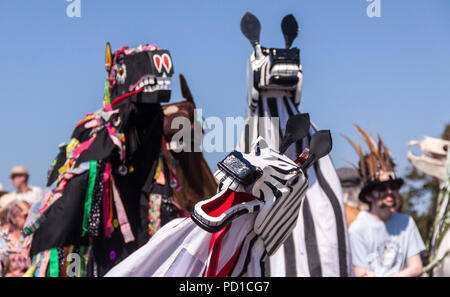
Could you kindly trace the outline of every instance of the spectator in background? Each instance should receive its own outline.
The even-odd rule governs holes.
[[[337,173],[341,184],[343,196],[343,202],[344,202],[347,224],[349,227],[356,218],[361,211],[369,209],[368,208],[367,204],[359,200],[358,197],[362,187],[361,179],[357,171],[354,168],[344,167],[337,170]]]
[[[2,276],[13,277],[22,276],[28,268],[30,264],[30,260],[28,256],[28,246],[22,233],[23,228],[30,208],[30,206],[26,201],[17,199],[15,195],[7,194],[0,202],[0,218],[2,223],[0,233],[1,236],[0,261],[2,268]]]
[[[3,184],[0,183],[0,198],[4,195],[8,193],[5,191],[4,192]]]
[[[18,200],[25,201],[31,205],[39,200],[43,194],[42,188],[37,187],[28,185],[29,174],[25,167],[21,166],[14,166],[11,172],[10,177],[13,185],[17,190],[16,195]]]
[[[360,212],[349,228],[349,237],[355,276],[391,276],[412,277],[421,276],[423,266],[420,253],[426,249],[415,223],[410,216],[396,212],[401,201],[399,190],[403,184],[403,180],[395,175],[393,162],[389,151],[379,136],[377,142],[363,130],[355,124],[356,129],[360,132],[371,152],[364,155],[361,146],[346,138],[356,150],[359,156],[359,168],[355,166],[364,184],[359,194],[359,200],[369,205],[369,210]]]

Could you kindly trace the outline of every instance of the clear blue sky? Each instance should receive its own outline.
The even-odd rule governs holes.
[[[156,43],[161,47],[171,49],[176,74],[185,74],[199,107],[203,108],[204,116],[244,116],[246,93],[245,71],[247,58],[251,51],[250,45],[240,32],[239,23],[245,11],[252,11],[262,22],[262,45],[271,47],[284,46],[279,24],[284,14],[293,13],[300,24],[301,32],[294,45],[300,48],[304,74],[304,85],[301,110],[310,113],[313,121],[321,128],[331,128],[334,138],[333,160],[338,167],[345,166],[345,160],[356,161],[356,155],[338,134],[343,133],[354,138],[358,136],[352,125],[356,123],[371,131],[375,126],[391,149],[401,172],[408,164],[406,154],[408,141],[425,135],[438,136],[450,118],[450,0],[382,0],[382,18],[368,18],[366,14],[367,0],[225,1],[221,0],[157,1],[81,0],[81,18],[67,18],[66,13],[67,2],[63,0],[45,0],[35,1],[16,0],[0,2],[0,53],[1,59],[0,84],[1,96],[0,119],[1,131],[0,180],[8,190],[12,190],[8,175],[13,165],[22,164],[31,171],[31,184],[44,185],[47,168],[57,152],[57,145],[69,137],[75,123],[87,113],[98,109],[101,105],[105,75],[104,64],[105,42],[110,41],[114,49],[124,45],[135,46],[142,43]],[[212,168],[224,154],[210,153],[206,157]],[[173,102],[180,98],[178,79],[174,80]]]

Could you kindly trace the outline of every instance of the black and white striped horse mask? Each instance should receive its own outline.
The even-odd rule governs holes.
[[[241,31],[251,43],[254,49],[248,61],[247,70],[247,87],[248,93],[247,95],[248,105],[252,111],[256,108],[260,97],[260,91],[272,90],[287,91],[291,93],[296,105],[300,105],[303,78],[302,67],[300,63],[300,50],[295,47],[291,48],[292,43],[298,34],[298,25],[293,15],[290,14],[283,18],[281,25],[286,44],[284,48],[266,48],[260,45],[259,40],[261,26],[257,18],[252,14],[247,12],[241,20]]]
[[[288,158],[284,153],[285,142],[293,142],[304,137],[308,133],[309,121],[309,114],[300,114],[289,120],[287,127],[289,137],[283,139],[281,152],[270,147],[263,137],[258,137],[252,145],[248,154],[236,151],[232,152],[222,161],[218,163],[219,170],[214,174],[219,182],[218,192],[214,197],[196,204],[191,214],[192,220],[202,228],[209,232],[218,232],[238,217],[246,214],[255,213],[253,230],[262,240],[269,256],[276,252],[277,248],[281,246],[296,224],[301,203],[304,198],[308,183],[304,173],[309,166],[331,150],[331,137],[329,131],[320,131],[310,140],[315,143],[309,150],[305,150],[295,162]],[[288,131],[290,127],[296,131]]]

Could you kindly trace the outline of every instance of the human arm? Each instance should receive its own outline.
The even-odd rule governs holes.
[[[418,277],[422,274],[423,266],[420,254],[417,254],[407,259],[407,267],[397,273],[390,275],[390,277]]]

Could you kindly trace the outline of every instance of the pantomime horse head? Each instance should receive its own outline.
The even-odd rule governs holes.
[[[328,154],[332,146],[329,131],[320,131],[311,138],[311,148],[306,150],[294,161],[284,155],[284,151],[270,146],[261,136],[252,144],[249,152],[234,151],[218,164],[219,169],[215,175],[219,182],[218,192],[210,199],[197,203],[192,211],[190,218],[175,220],[166,225],[145,245],[109,272],[106,276],[258,276],[265,275],[265,262],[268,257],[277,251],[295,227],[299,211],[308,183],[304,171],[319,159]],[[282,139],[286,146],[306,136],[309,128],[309,115],[301,114],[290,119],[287,130],[292,137]]]
[[[103,108],[87,116],[77,124],[69,143],[60,145],[60,152],[49,170],[48,179],[49,190],[34,210],[25,230],[27,234],[32,234],[31,253],[34,265],[28,273],[37,276],[67,276],[102,275],[112,267],[148,241],[152,232],[151,210],[161,211],[161,217],[168,221],[177,215],[178,208],[171,200],[170,177],[164,164],[160,162],[164,115],[160,103],[170,101],[169,85],[173,74],[173,63],[169,52],[154,45],[147,45],[134,48],[123,47],[113,53],[108,42],[106,52],[106,68],[108,75],[106,81]],[[168,197],[155,207],[150,198],[153,193]],[[78,261],[70,264],[78,256]]]
[[[419,156],[408,151],[408,159],[415,168],[425,173],[438,179],[441,184],[441,189],[438,195],[437,203],[435,212],[436,216],[433,223],[431,236],[428,244],[429,254],[429,263],[424,269],[424,275],[431,276],[446,277],[450,276],[450,219],[450,141],[443,139],[425,136],[421,141],[410,141],[407,145],[414,146],[418,146],[424,154]]]
[[[308,170],[307,175],[311,181],[299,214],[298,221],[294,230],[281,249],[271,257],[269,266],[270,276],[347,276],[352,274],[347,233],[341,187],[335,168],[329,156],[326,156],[317,162]],[[301,101],[303,82],[303,72],[300,57],[300,50],[292,45],[299,32],[299,28],[296,20],[292,14],[284,17],[281,23],[281,28],[285,41],[285,48],[263,47],[259,41],[261,26],[259,20],[250,13],[246,13],[241,20],[241,31],[250,42],[253,48],[247,67],[247,113],[249,117],[246,123],[245,130],[238,145],[238,149],[248,153],[251,144],[257,137],[262,136],[266,139],[270,146],[275,147],[279,146],[278,135],[282,138],[290,137],[284,128],[291,117],[299,113],[298,107]],[[309,136],[288,145],[284,144],[282,148],[287,156],[293,160],[306,148],[310,146],[311,137],[318,131],[312,123],[308,135]]]
[[[261,45],[259,39],[261,29],[261,25],[256,17],[250,13],[246,13],[241,21],[241,31],[251,43],[254,49],[249,58],[247,67],[248,105],[251,110],[255,110],[261,101],[260,98],[266,91],[272,90],[285,92],[297,107],[300,103],[303,78],[302,67],[300,63],[300,49],[291,46],[297,36],[299,31],[298,25],[293,15],[288,15],[283,18],[281,27],[285,40],[285,48],[266,48]]]
[[[210,197],[216,192],[217,183],[204,157],[200,147],[202,134],[202,126],[197,117],[195,102],[184,76],[179,74],[182,96],[187,100],[170,104],[164,105],[163,110],[165,115],[164,128],[164,133],[167,144],[169,164],[173,159],[173,170],[176,177],[176,185],[173,192],[175,201],[184,209],[190,211],[195,204],[200,201]],[[187,139],[177,137],[177,133],[183,135],[183,129],[187,129]],[[176,121],[183,118],[187,127],[177,125]]]

